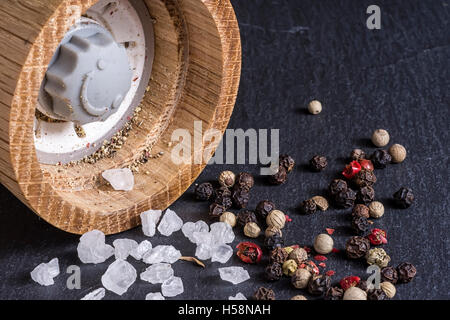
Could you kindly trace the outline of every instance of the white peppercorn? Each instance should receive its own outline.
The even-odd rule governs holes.
[[[265,231],[265,236],[266,238],[271,237],[275,234],[280,234],[278,235],[282,236],[282,231],[277,227],[273,226],[269,226]]]
[[[385,293],[388,298],[392,298],[394,297],[396,293],[396,289],[394,285],[390,282],[386,281],[387,282],[382,282],[380,285],[382,291]]]
[[[345,291],[343,298],[343,300],[367,300],[367,293],[361,289],[357,287],[352,286]]]
[[[327,234],[319,234],[315,239],[314,244],[314,248],[317,253],[322,254],[327,254],[333,251],[334,242],[333,239]]]
[[[254,222],[248,222],[244,227],[244,234],[248,237],[253,238],[257,238],[260,234],[261,230],[259,226]]]
[[[282,211],[278,210],[272,210],[268,215],[266,219],[266,222],[268,226],[272,226],[276,227],[280,229],[283,229],[285,225],[286,221],[286,219],[285,215]]]
[[[325,211],[329,208],[329,204],[327,199],[321,196],[315,196],[311,199],[315,202],[317,208],[322,211]]]
[[[307,286],[309,281],[312,276],[312,275],[308,270],[304,268],[301,268],[296,270],[294,274],[292,275],[291,282],[295,288],[300,289],[305,289]]]
[[[385,212],[384,206],[381,202],[377,201],[374,201],[370,203],[368,207],[369,209],[369,215],[373,218],[381,218],[384,214],[384,210]]]
[[[392,158],[392,162],[396,163],[400,163],[404,161],[406,159],[407,153],[406,148],[399,144],[395,144],[391,146],[388,151]]]
[[[386,130],[382,129],[378,129],[374,131],[374,132],[371,139],[374,145],[378,147],[382,147],[386,146],[389,142],[390,138],[389,134]]]
[[[236,176],[235,175],[232,171],[223,171],[219,176],[218,181],[220,185],[224,187],[231,188],[235,183]]]
[[[312,114],[316,115],[320,113],[321,113],[322,109],[322,103],[316,100],[312,100],[308,105],[308,111]]]
[[[229,224],[231,227],[235,227],[237,220],[235,214],[234,214],[231,212],[224,212],[220,217],[220,222],[224,222]]]
[[[293,297],[292,296],[291,300],[307,300],[307,298],[305,296],[301,295],[297,295]]]
[[[295,260],[297,263],[299,265],[308,259],[308,255],[305,249],[301,248],[294,248],[289,254],[289,259]]]

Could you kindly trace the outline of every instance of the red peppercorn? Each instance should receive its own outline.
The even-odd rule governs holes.
[[[262,257],[262,251],[260,247],[258,245],[251,242],[243,242],[239,244],[238,244],[236,248],[238,249],[237,254],[237,255],[242,261],[246,263],[253,264],[260,262],[260,261]]]
[[[346,179],[352,179],[361,169],[362,168],[360,163],[356,161],[352,161],[349,165],[347,165],[342,173]]]
[[[360,160],[359,162],[362,168],[370,171],[373,171],[374,169],[373,163],[370,160],[364,159]]]
[[[356,276],[349,276],[344,278],[340,281],[340,285],[343,290],[347,290],[348,288],[353,287],[358,285],[360,281],[360,278]]]
[[[381,229],[376,228],[371,231],[371,232],[367,237],[371,243],[371,244],[376,245],[386,244],[387,242],[387,235],[385,231]]]
[[[319,268],[317,266],[313,261],[309,260],[303,263],[298,266],[299,269],[307,269],[312,274],[318,275],[320,272]]]

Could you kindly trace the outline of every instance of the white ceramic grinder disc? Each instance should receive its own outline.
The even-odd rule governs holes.
[[[154,39],[152,21],[146,6],[142,0],[99,0],[68,32],[60,44],[63,45],[72,40],[73,35],[90,36],[89,31],[96,28],[105,30],[105,33],[110,34],[120,48],[125,48],[131,75],[128,81],[132,82],[125,88],[129,89],[125,96],[120,99],[121,103],[116,106],[117,110],[102,121],[91,122],[81,125],[86,135],[80,138],[75,131],[75,123],[71,121],[62,121],[54,122],[36,118],[34,126],[36,152],[39,162],[46,164],[62,164],[78,160],[93,153],[100,148],[105,140],[109,140],[114,134],[120,131],[133,114],[134,110],[140,103],[147,87],[151,72],[154,53]],[[43,89],[48,82],[47,76],[43,83],[37,106],[39,111],[50,118],[60,120],[64,118],[52,112],[47,103],[49,97]],[[58,57],[59,48],[50,64],[49,69]],[[115,84],[109,82],[110,86]]]

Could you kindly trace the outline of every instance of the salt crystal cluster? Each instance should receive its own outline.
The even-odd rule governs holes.
[[[82,298],[80,299],[83,300],[101,300],[104,298],[106,290],[103,288],[99,288],[89,293]]]
[[[181,256],[181,252],[174,247],[170,245],[159,245],[154,248],[146,253],[143,257],[143,261],[147,264],[167,263],[171,264],[177,261]]]
[[[110,183],[114,190],[119,191],[129,191],[133,190],[134,184],[134,177],[132,171],[128,168],[121,169],[115,169],[107,170],[102,173],[103,178]]]
[[[173,233],[181,229],[183,225],[183,222],[181,218],[173,211],[169,209],[167,209],[161,221],[158,226],[158,230],[161,234],[165,236],[169,236]]]
[[[174,272],[170,264],[164,263],[156,263],[158,264],[154,264],[147,268],[144,272],[140,274],[140,278],[145,281],[150,282],[148,283],[155,284],[162,283],[170,279],[174,276]]]
[[[221,279],[232,283],[235,285],[243,282],[249,279],[250,279],[249,273],[243,268],[241,267],[227,267],[223,268],[219,268],[219,271]]]
[[[88,232],[81,236],[80,241],[77,248],[79,259],[84,263],[91,263],[96,264],[105,262],[109,258],[113,255],[115,250],[112,246],[105,244],[105,237],[104,233],[98,230],[93,230]]]
[[[183,283],[181,278],[177,277],[173,277],[168,280],[167,280],[161,285],[161,289],[162,293],[165,297],[174,297],[184,292],[184,288]]]
[[[137,273],[135,269],[131,264],[124,260],[118,259],[111,264],[103,275],[101,279],[103,286],[107,289],[119,295],[123,295],[128,289],[136,280],[137,277]]]
[[[183,226],[182,230],[185,236],[192,242],[197,245],[195,255],[201,260],[205,260],[210,259],[214,262],[226,263],[233,256],[233,248],[227,244],[233,242],[235,236],[231,226],[229,224],[222,222],[218,222],[211,225],[210,230],[204,221],[199,221],[196,223],[187,223]]]
[[[159,221],[162,214],[162,210],[151,210],[141,213],[140,217],[141,219],[143,234],[149,237],[153,237],[155,234],[156,230],[156,226]]]
[[[118,259],[126,260],[129,255],[130,255],[131,251],[136,250],[138,246],[138,244],[135,240],[129,239],[118,239],[114,240],[113,245],[115,249],[115,258]]]
[[[234,296],[229,296],[228,300],[247,300],[247,298],[240,292],[238,293],[233,297]]]
[[[130,251],[130,255],[135,259],[137,260],[141,260],[145,254],[151,250],[152,249],[152,245],[148,240],[144,240],[135,248]]]
[[[154,292],[156,293],[148,293],[146,296],[145,300],[165,300],[164,296],[159,292]]]
[[[36,282],[43,286],[49,286],[54,284],[54,278],[59,275],[60,272],[58,259],[54,257],[50,262],[46,263],[42,263],[37,266],[31,273],[31,278]]]

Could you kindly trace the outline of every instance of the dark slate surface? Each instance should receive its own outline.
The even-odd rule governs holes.
[[[365,27],[366,9],[373,1],[286,1],[232,1],[241,27],[243,50],[242,84],[230,128],[281,128],[281,151],[290,153],[299,163],[287,184],[280,187],[267,186],[263,179],[257,178],[257,184],[252,193],[250,209],[264,198],[271,199],[294,219],[285,232],[288,244],[312,245],[313,237],[328,227],[337,229],[334,236],[337,248],[341,249],[351,233],[347,211],[331,210],[308,217],[297,215],[296,207],[304,199],[322,193],[330,181],[344,165],[345,159],[353,147],[362,147],[368,152],[374,151],[368,139],[372,131],[380,127],[388,129],[393,141],[405,145],[409,152],[407,162],[376,172],[379,180],[376,186],[377,198],[386,203],[386,215],[373,225],[388,230],[389,243],[385,247],[395,265],[408,260],[417,266],[418,276],[411,284],[398,286],[398,299],[449,299],[448,183],[449,58],[449,1],[376,1],[382,10],[382,30],[370,31]],[[109,264],[82,265],[82,290],[71,290],[65,288],[67,266],[79,263],[76,253],[77,237],[55,229],[37,217],[5,189],[1,186],[0,243],[0,299],[78,299],[100,285],[100,278]],[[184,261],[174,264],[175,274],[184,277],[186,291],[180,299],[223,299],[240,291],[249,296],[261,285],[273,288],[279,298],[287,299],[299,293],[290,286],[288,278],[276,283],[266,283],[262,277],[263,266],[245,266],[252,276],[251,280],[236,287],[218,279],[217,263],[208,263],[206,271]],[[32,282],[29,273],[36,265],[57,256],[63,270],[54,287],[44,288]],[[191,189],[172,206],[186,222],[206,218],[207,204],[193,201]],[[331,254],[326,268],[336,270],[335,281],[347,275],[365,276],[365,263],[345,259],[341,254]],[[418,200],[409,210],[393,209],[387,199],[402,185],[412,187]],[[186,255],[194,255],[194,247],[179,233],[169,239],[158,236],[151,240],[154,245],[172,243]],[[198,181],[213,180],[222,169],[243,170],[258,174],[259,166],[228,166],[214,165],[207,168]],[[311,173],[304,166],[315,153],[327,155],[331,163],[323,174]],[[122,299],[143,299],[148,292],[159,290],[159,286],[138,281]],[[318,116],[308,115],[304,106],[312,97],[323,101],[324,111]],[[137,229],[107,238],[108,243],[122,237],[144,240],[141,230]],[[144,270],[145,264],[133,262],[139,272]],[[236,257],[226,265],[242,265]],[[112,293],[107,293],[108,300],[120,298]],[[240,231],[235,244],[243,238]]]

